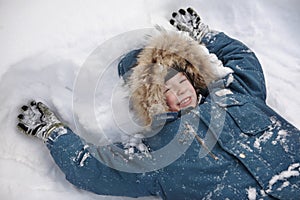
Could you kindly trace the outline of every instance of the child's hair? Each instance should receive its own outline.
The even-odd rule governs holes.
[[[182,59],[174,60],[175,61],[171,67],[173,69],[178,72],[182,72],[187,78],[190,82],[194,88],[196,92],[196,93],[198,97],[201,93],[202,96],[206,96],[207,94],[207,87],[204,79],[201,74],[195,74],[193,71],[189,70],[195,68],[190,62],[183,58]],[[169,78],[167,73],[165,80],[171,78],[170,76]]]

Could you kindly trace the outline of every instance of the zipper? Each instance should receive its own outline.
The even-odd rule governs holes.
[[[185,125],[189,132],[193,134],[198,142],[208,153],[214,160],[218,160],[219,159],[216,155],[211,152],[205,143],[202,139],[203,138],[199,137],[193,128],[190,124],[186,123]]]

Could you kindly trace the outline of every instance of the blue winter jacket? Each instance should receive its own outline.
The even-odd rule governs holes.
[[[48,147],[54,160],[65,174],[67,180],[78,187],[98,194],[107,195],[135,197],[157,195],[164,199],[266,199],[299,199],[300,195],[300,131],[265,104],[266,94],[264,76],[259,62],[254,53],[242,43],[227,36],[223,32],[211,37],[204,38],[203,42],[211,53],[215,53],[225,66],[230,68],[235,72],[209,86],[209,94],[204,102],[191,111],[183,113],[171,113],[160,118],[168,121],[158,133],[152,137],[146,138],[144,142],[152,152],[156,152],[170,144],[174,145],[171,151],[165,151],[155,157],[162,157],[167,160],[173,157],[174,161],[162,168],[152,171],[139,164],[144,158],[135,157],[131,159],[117,146],[113,145],[98,147],[86,144],[81,138],[68,129],[66,134],[52,133],[48,142]],[[148,158],[149,165],[155,166],[155,159]],[[135,52],[131,52],[131,56],[134,62]],[[127,71],[126,67],[118,70]],[[198,134],[193,136],[190,132]],[[179,156],[177,152],[183,152]],[[160,122],[159,116],[156,121]],[[120,168],[127,170],[116,170]]]

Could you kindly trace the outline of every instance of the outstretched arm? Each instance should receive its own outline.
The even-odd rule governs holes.
[[[55,162],[65,174],[68,181],[79,188],[103,195],[124,196],[136,197],[153,195],[150,191],[152,187],[153,181],[145,179],[148,177],[141,179],[140,174],[122,172],[107,166],[96,158],[90,149],[94,147],[87,144],[77,135],[67,128],[65,134],[61,135],[56,130],[51,134],[47,143],[47,145]],[[100,155],[109,159],[110,163],[116,163],[117,158],[114,157],[109,147],[103,147],[99,153]]]
[[[91,151],[93,147],[85,143],[82,139],[63,124],[47,106],[40,102],[37,103],[33,101],[27,105],[22,106],[21,113],[18,117],[19,120],[18,127],[23,133],[42,139],[46,144],[55,162],[64,173],[68,181],[79,188],[103,195],[124,196],[136,197],[153,195],[153,177],[149,176],[143,176],[143,174],[122,172],[107,166],[100,161],[101,159],[97,159]],[[122,162],[113,156],[108,146],[97,151],[104,161],[114,164],[127,164],[123,159]]]
[[[182,9],[179,10],[178,13],[173,13],[170,22],[173,26],[175,26],[178,30],[188,32],[191,37],[195,40],[205,45],[211,53],[214,53],[222,62],[224,66],[231,68],[234,72],[234,81],[231,85],[232,89],[240,93],[247,94],[262,99],[264,102],[266,98],[266,93],[265,82],[263,72],[260,63],[255,55],[246,45],[239,41],[230,37],[223,33],[219,33],[214,31],[211,31],[208,26],[204,24],[198,14],[193,10],[194,9],[189,8],[186,11]]]
[[[220,33],[212,38],[204,37],[202,41],[204,43],[211,53],[215,53],[219,59],[223,62],[224,66],[229,67],[234,71],[234,81],[231,85],[231,88],[241,93],[249,94],[250,95],[261,99],[265,102],[266,96],[265,80],[262,69],[260,64],[257,58],[253,52],[245,45],[239,41],[228,37],[225,33]]]

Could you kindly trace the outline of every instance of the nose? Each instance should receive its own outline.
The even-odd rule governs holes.
[[[178,87],[177,94],[176,92],[177,96],[179,96],[185,93],[185,89],[182,87]]]

